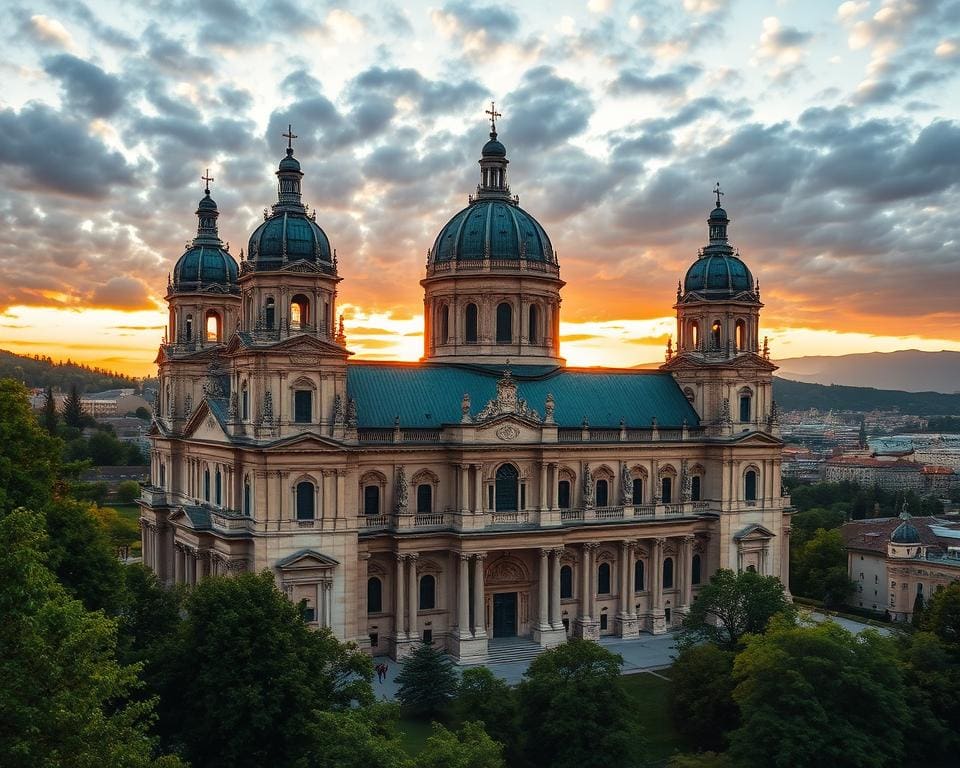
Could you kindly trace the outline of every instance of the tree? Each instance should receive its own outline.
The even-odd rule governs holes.
[[[115,435],[105,430],[96,430],[89,438],[88,443],[90,458],[95,466],[117,466],[127,455],[126,446],[117,439]]]
[[[745,571],[738,574],[726,569],[719,569],[708,584],[700,589],[700,593],[683,622],[683,634],[679,642],[684,646],[707,640],[726,650],[736,651],[745,633],[762,633],[771,617],[778,614],[793,615],[793,606],[786,599],[782,583],[775,577],[763,576],[751,571]]]
[[[671,718],[676,728],[690,745],[702,750],[721,751],[726,748],[727,734],[739,725],[739,714],[732,695],[734,687],[733,670],[735,653],[723,650],[712,644],[704,644],[683,649],[671,668],[670,705]]]
[[[911,618],[911,623],[913,627],[918,629],[922,626],[925,607],[924,600],[922,593],[918,592],[915,597]]]
[[[42,425],[50,435],[56,436],[59,422],[59,418],[56,406],[56,402],[51,387],[47,387],[45,394],[45,400],[41,420]]]
[[[960,719],[960,656],[934,633],[920,631],[900,638],[902,660],[906,685],[906,703],[911,716],[908,721],[906,739],[913,764],[927,766],[953,766],[960,748],[960,733],[956,726]]]
[[[397,716],[396,705],[380,703],[345,711],[317,711],[305,727],[304,740],[309,745],[302,763],[298,764],[297,768],[410,768],[410,761],[398,737],[395,727]]]
[[[4,378],[0,383],[0,515],[17,507],[22,506],[33,509],[41,509],[51,500],[55,483],[59,472],[62,444],[39,426],[30,408],[27,390],[20,383]]]
[[[64,403],[63,418],[66,425],[78,429],[82,429],[85,424],[85,416],[82,405],[80,396],[76,384],[72,384],[70,388],[69,393]]]
[[[140,495],[140,484],[134,480],[127,480],[118,484],[116,492],[118,502],[125,504],[130,504],[136,501]]]
[[[151,416],[150,412],[147,408],[143,406],[139,406],[134,413],[134,415],[142,420],[150,420]]]
[[[148,683],[153,673],[152,662],[164,656],[166,647],[173,642],[179,630],[184,594],[183,587],[164,587],[152,571],[139,563],[124,567],[124,598],[118,614],[118,656],[123,663],[144,663]]]
[[[453,709],[459,723],[478,721],[483,723],[487,732],[503,745],[505,762],[509,765],[517,765],[521,759],[521,739],[516,691],[504,681],[496,676],[486,667],[476,667],[465,670],[461,676]]]
[[[405,660],[401,673],[397,676],[396,681],[400,686],[397,697],[405,711],[414,717],[426,720],[444,716],[457,691],[457,677],[447,656],[430,644],[421,642]]]
[[[932,596],[925,610],[925,617],[922,625],[924,630],[934,633],[946,643],[960,651],[960,584],[954,583],[945,588],[936,590]]]
[[[51,503],[46,509],[46,525],[48,533],[48,562],[61,584],[90,610],[102,609],[113,615],[117,612],[123,599],[123,567],[116,557],[115,550],[99,521],[91,504],[63,497]]]
[[[184,606],[186,615],[162,657],[151,659],[160,695],[159,730],[166,744],[176,745],[193,766],[220,767],[299,766],[311,749],[304,734],[317,711],[346,711],[352,704],[372,702],[372,667],[369,658],[357,649],[341,644],[328,629],[314,631],[301,619],[301,609],[276,588],[273,574],[268,571],[258,574],[242,574],[235,578],[206,578],[192,588]]]
[[[899,765],[904,753],[903,732],[907,718],[903,677],[894,642],[869,629],[855,636],[830,620],[815,626],[797,626],[781,617],[772,621],[766,635],[750,634],[734,665],[734,699],[741,710],[741,726],[730,734],[730,755],[738,767],[812,768],[827,765],[842,768],[870,768]]]
[[[525,736],[525,756],[528,765],[558,768],[605,768],[612,765],[632,765],[639,749],[640,739],[638,720],[633,702],[626,694],[619,681],[622,658],[588,640],[573,640],[538,656],[529,667],[518,687],[521,729]]]
[[[116,623],[99,612],[89,613],[79,601],[68,597],[45,566],[42,517],[20,507],[0,520],[0,617],[0,753],[7,768],[42,766],[122,766],[134,768],[181,766],[175,758],[152,759],[153,740],[146,734],[153,708],[153,701],[128,702],[129,695],[137,688],[136,667],[120,666],[116,660]]]
[[[839,529],[825,530],[821,528],[817,530],[813,536],[791,554],[791,586],[795,594],[820,600],[830,607],[843,605],[857,587],[848,576],[847,553]]]
[[[438,723],[434,723],[432,734],[427,740],[424,748],[414,760],[414,768],[501,768],[505,765],[501,755],[501,746],[488,735],[481,724],[477,722],[466,722],[459,734],[448,730]]]

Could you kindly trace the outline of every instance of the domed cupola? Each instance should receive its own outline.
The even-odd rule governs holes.
[[[169,287],[170,294],[201,292],[230,293],[238,294],[238,268],[233,258],[226,250],[218,234],[217,221],[219,213],[216,203],[210,195],[209,182],[214,180],[207,175],[203,177],[206,184],[204,197],[200,201],[197,208],[198,228],[196,236],[175,264]]]
[[[556,365],[563,362],[559,355],[559,291],[562,286],[556,254],[547,233],[535,218],[520,207],[507,182],[507,152],[496,131],[496,118],[501,116],[491,102],[489,139],[483,146],[480,159],[480,181],[466,208],[458,212],[442,227],[427,255],[427,276],[422,282],[426,293],[427,331],[425,335],[425,357],[454,362],[502,364],[509,359],[518,364]]]
[[[730,222],[726,212],[720,205],[721,192],[718,185],[714,191],[717,196],[716,206],[708,218],[709,236],[709,243],[700,250],[697,261],[689,268],[684,279],[683,286],[684,293],[696,293],[700,298],[710,300],[726,300],[744,293],[753,293],[755,285],[751,272],[729,244],[727,236],[727,228]]]
[[[308,262],[331,274],[336,271],[335,258],[327,236],[315,220],[315,212],[311,217],[301,199],[301,182],[303,175],[299,161],[294,156],[292,141],[296,137],[288,128],[288,145],[285,156],[280,162],[276,174],[278,178],[278,200],[249,238],[246,269],[267,270],[281,269],[287,264],[299,261]]]

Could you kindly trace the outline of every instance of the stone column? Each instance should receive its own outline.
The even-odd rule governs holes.
[[[341,469],[335,469],[336,481],[336,517],[340,519],[344,518],[346,513],[345,506],[346,499],[345,494],[345,472]]]
[[[551,585],[550,624],[555,629],[562,629],[560,578],[562,549],[556,549],[552,551],[552,572]]]
[[[653,633],[661,633],[666,631],[665,620],[665,613],[663,607],[663,552],[665,539],[659,537],[653,540],[653,566],[651,576],[652,628]]]
[[[590,593],[592,582],[590,576],[592,569],[591,557],[592,551],[592,547],[588,544],[582,544],[581,571],[581,585],[580,606],[581,620],[587,622],[591,619],[590,612],[591,604]]]
[[[474,636],[477,638],[486,638],[485,623],[484,573],[484,568],[483,563],[487,553],[477,553],[474,557]]]
[[[418,588],[417,567],[418,553],[412,553],[407,556],[409,563],[408,586],[408,603],[407,607],[409,612],[408,625],[408,636],[412,639],[416,639],[420,636],[417,625],[418,605]]]
[[[328,581],[324,582],[325,592],[324,607],[325,609],[324,626],[328,627],[332,629],[333,625],[333,586],[332,579]]]
[[[469,477],[470,465],[463,464],[458,466],[458,470],[460,474],[460,499],[459,508],[462,514],[468,512],[470,508],[469,491]]]
[[[558,501],[559,497],[558,488],[559,477],[558,479],[559,466],[556,462],[549,465],[550,469],[550,486],[551,490],[550,509],[553,510],[558,510]]]
[[[175,569],[174,579],[177,584],[183,583],[184,578],[183,569],[182,551],[179,544],[175,544],[174,557],[174,571]]]
[[[398,640],[405,639],[407,635],[404,629],[406,620],[405,611],[405,570],[404,555],[397,554],[396,559],[395,598],[395,604],[394,608],[395,618],[395,633]]]
[[[187,562],[188,566],[187,570],[188,582],[191,585],[195,585],[197,581],[198,561],[196,550],[190,550],[187,554]]]
[[[546,549],[540,549],[539,584],[538,629],[542,631],[550,629],[549,618],[549,562],[550,550]]]
[[[547,463],[544,462],[540,464],[540,479],[538,508],[541,510],[545,510],[549,509],[547,496],[549,467]]]
[[[459,555],[458,612],[458,635],[460,639],[469,639],[471,635],[469,623],[469,603],[470,599],[469,582],[469,564],[470,556],[462,552]]]
[[[689,535],[683,537],[683,565],[684,569],[682,587],[681,608],[688,610],[692,600],[692,563],[694,536]]]
[[[152,559],[150,554],[148,545],[150,537],[150,532],[148,523],[141,519],[140,522],[142,559],[144,567],[152,567]]]
[[[473,464],[474,478],[474,504],[473,509],[475,513],[481,513],[483,509],[482,467],[482,464]]]
[[[316,585],[315,612],[315,617],[318,627],[321,627],[325,626],[324,622],[325,616],[325,606],[324,581],[318,581]]]
[[[632,592],[629,579],[632,563],[630,544],[628,541],[621,541],[620,566],[620,617],[625,618],[629,617],[631,611],[632,597]]]

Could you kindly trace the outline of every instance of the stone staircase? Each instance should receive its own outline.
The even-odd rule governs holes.
[[[490,639],[488,643],[487,659],[481,665],[512,663],[529,663],[538,655],[545,650],[538,644],[527,638],[514,637]]]

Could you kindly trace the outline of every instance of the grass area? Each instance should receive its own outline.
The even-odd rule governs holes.
[[[102,519],[112,543],[116,546],[130,546],[130,555],[134,557],[140,556],[141,544],[139,522],[140,510],[138,504],[110,504],[102,507],[101,511],[106,514]]]
[[[685,746],[672,724],[669,714],[669,681],[648,673],[620,677],[620,682],[628,696],[635,702],[644,731],[645,751],[648,765],[665,765],[668,758],[678,752],[684,751]],[[403,746],[411,756],[416,756],[423,748],[427,739],[431,734],[431,724],[402,717],[398,723],[398,729]],[[668,677],[670,669],[657,671],[658,676]]]

